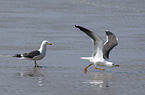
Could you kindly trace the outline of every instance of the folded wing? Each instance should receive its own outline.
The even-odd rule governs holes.
[[[22,55],[23,57],[32,58],[41,54],[40,53],[38,50],[34,50],[36,51],[32,51],[28,53],[25,53]]]

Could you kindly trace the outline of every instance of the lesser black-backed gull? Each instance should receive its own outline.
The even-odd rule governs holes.
[[[117,43],[117,38],[114,34],[109,31],[106,31],[107,39],[107,40],[104,44],[104,41],[97,35],[93,32],[83,27],[75,25],[76,28],[78,28],[89,36],[92,40],[94,45],[94,49],[93,52],[92,57],[81,57],[81,59],[90,60],[88,61],[92,63],[91,64],[87,66],[84,70],[85,70],[85,74],[87,72],[87,68],[94,64],[95,65],[95,69],[98,69],[103,71],[106,69],[98,68],[96,67],[98,66],[102,66],[111,67],[115,67],[115,66],[119,67],[119,65],[117,65],[107,59],[109,59],[109,53],[111,49],[116,46],[118,42]]]
[[[40,49],[29,52],[22,54],[16,54],[12,57],[17,57],[21,59],[27,59],[34,60],[35,64],[35,67],[39,67],[36,62],[36,60],[40,60],[44,58],[46,53],[46,45],[52,45],[52,44],[45,40],[44,40],[41,45],[40,48]]]

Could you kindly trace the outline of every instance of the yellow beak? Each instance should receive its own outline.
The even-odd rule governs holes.
[[[47,43],[50,45],[52,45],[52,43]]]
[[[119,65],[114,65],[117,67],[119,67]]]

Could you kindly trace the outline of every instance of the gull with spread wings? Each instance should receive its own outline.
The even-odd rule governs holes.
[[[114,62],[109,61],[109,52],[118,44],[118,40],[116,36],[111,32],[107,30],[105,31],[106,33],[107,40],[104,44],[104,41],[97,35],[93,32],[83,27],[75,25],[76,28],[78,28],[89,36],[92,40],[94,45],[94,49],[93,52],[92,57],[81,57],[81,59],[90,60],[88,61],[92,63],[91,64],[87,66],[84,70],[85,70],[85,74],[87,72],[87,68],[94,64],[95,65],[95,69],[98,69],[103,71],[106,69],[99,68],[96,66],[100,66],[113,67],[117,67],[115,66],[119,67],[120,66],[113,63]]]

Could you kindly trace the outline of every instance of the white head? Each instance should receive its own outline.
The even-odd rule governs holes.
[[[39,50],[41,53],[45,51],[46,51],[46,45],[53,45],[51,43],[45,40],[44,40],[41,45]]]
[[[109,61],[106,61],[106,66],[109,67],[113,67],[113,63]]]
[[[52,43],[51,43],[46,40],[45,39],[42,43],[42,45],[52,45]]]
[[[117,65],[107,60],[106,61],[106,66],[109,67],[119,67],[119,65]]]

